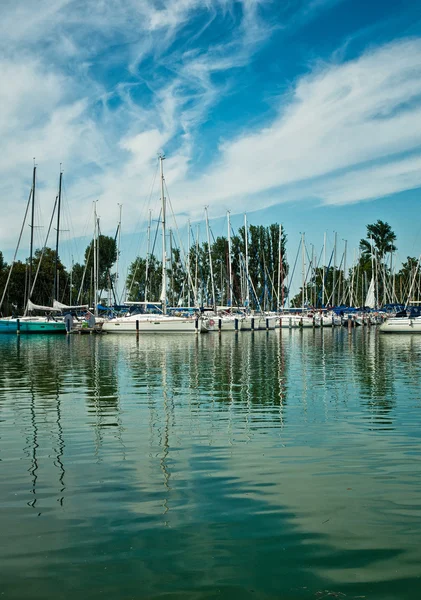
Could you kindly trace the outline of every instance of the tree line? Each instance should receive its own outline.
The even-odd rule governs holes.
[[[325,265],[308,256],[304,284],[295,298],[289,298],[290,267],[286,255],[287,233],[276,223],[266,226],[249,226],[246,240],[244,225],[231,235],[231,266],[229,262],[229,239],[221,236],[212,239],[210,244],[194,239],[186,254],[175,244],[171,233],[166,267],[167,281],[167,301],[170,306],[246,306],[253,309],[274,310],[289,303],[298,307],[303,303],[316,307],[344,304],[363,307],[372,278],[375,279],[375,295],[378,305],[396,302],[405,303],[410,294],[412,300],[421,300],[421,271],[416,257],[408,257],[398,271],[394,262],[396,236],[388,223],[379,220],[367,226],[367,236],[360,241],[358,261],[346,269],[346,255],[338,259],[338,264],[332,264],[332,256],[328,257]],[[93,241],[85,249],[84,264],[76,263],[68,270],[58,258],[57,265],[58,299],[54,293],[56,253],[51,248],[37,249],[34,254],[32,268],[33,277],[39,270],[31,301],[36,304],[51,306],[54,299],[66,304],[94,304],[93,275]],[[131,263],[126,280],[125,298],[132,301],[159,302],[162,295],[162,262],[151,252],[147,257],[139,256]],[[14,263],[1,311],[3,315],[22,314],[28,294],[28,260]],[[111,304],[116,302],[114,286],[116,276],[110,271],[117,258],[117,247],[115,238],[99,234],[99,274],[98,289],[103,291],[100,298],[106,294]],[[7,264],[0,251],[0,299],[12,266]]]
[[[248,300],[250,308],[276,308],[279,302],[278,295],[284,297],[286,292],[284,284],[288,273],[288,264],[286,260],[286,234],[280,231],[279,225],[275,223],[266,227],[250,225],[246,241],[244,226],[231,235],[231,270],[229,260],[229,242],[227,237],[219,236],[211,241],[210,248],[207,241],[199,243],[197,239],[188,250],[184,256],[179,248],[170,246],[169,258],[166,271],[168,284],[167,299],[170,306],[230,306],[244,306]],[[162,296],[162,263],[152,254],[146,258],[138,256],[130,265],[126,284],[129,300],[157,302]]]
[[[94,263],[93,250],[93,241],[87,247],[84,254],[85,264],[76,263],[68,271],[58,257],[57,264],[57,283],[55,289],[59,291],[54,294],[54,286],[56,271],[56,251],[48,247],[35,250],[32,262],[32,278],[36,276],[36,280],[33,293],[30,299],[36,305],[51,306],[54,300],[67,304],[93,304],[93,267]],[[2,315],[23,314],[28,296],[29,274],[29,258],[24,261],[18,260],[12,265],[7,264],[0,250],[0,299],[3,294],[8,278],[9,282],[0,311]],[[110,271],[117,258],[117,249],[115,239],[108,236],[100,235],[98,239],[99,257],[98,263],[99,281],[98,289],[107,289],[113,282],[113,276]]]
[[[292,306],[301,306],[303,294],[309,306],[320,307],[324,305],[333,305],[364,306],[372,279],[374,284],[374,298],[377,306],[396,303],[405,304],[409,301],[421,301],[421,269],[417,258],[408,256],[397,271],[395,262],[396,244],[396,235],[388,223],[378,219],[377,223],[366,225],[366,238],[360,239],[358,260],[346,270],[344,254],[339,260],[339,265],[332,264],[331,259],[327,265],[321,266],[316,264],[310,265],[304,281],[304,295],[302,286],[299,293],[292,299]]]

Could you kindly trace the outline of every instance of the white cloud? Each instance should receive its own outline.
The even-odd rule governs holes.
[[[411,40],[392,44],[370,52],[357,59],[344,64],[321,64],[310,74],[300,79],[286,97],[280,98],[279,116],[265,128],[223,143],[220,148],[220,157],[202,177],[183,186],[185,194],[191,194],[196,189],[202,189],[203,204],[209,203],[217,209],[234,208],[240,199],[243,206],[256,206],[256,196],[273,191],[285,200],[317,194],[325,202],[332,203],[330,177],[337,183],[342,180],[337,170],[353,168],[364,163],[381,159],[392,161],[393,169],[378,190],[378,196],[415,187],[419,179],[415,171],[407,167],[407,160],[396,161],[397,154],[413,150],[421,146],[421,108],[418,103],[421,96],[421,40]],[[359,187],[361,173],[356,169],[352,174],[353,188],[337,200],[337,204],[367,199],[367,191]],[[345,183],[351,176],[346,174],[341,177]],[[261,208],[269,201],[261,199]]]
[[[240,211],[266,207],[280,200],[298,200],[312,196],[328,204],[356,202],[418,186],[417,158],[399,156],[419,147],[421,130],[421,39],[401,41],[370,51],[349,63],[319,63],[293,84],[288,92],[278,98],[278,115],[258,131],[245,121],[242,134],[222,140],[217,154],[197,174],[194,168],[196,153],[201,144],[201,126],[234,80],[273,31],[273,25],[264,22],[261,10],[267,3],[262,0],[183,0],[162,5],[152,0],[113,0],[86,3],[78,0],[39,1],[35,12],[32,0],[3,2],[0,11],[0,74],[0,135],[5,152],[0,158],[0,204],[11,206],[7,221],[0,222],[1,249],[14,246],[30,183],[33,156],[37,157],[43,199],[53,202],[59,163],[63,161],[75,232],[84,225],[93,200],[98,198],[103,230],[114,230],[118,203],[123,203],[125,223],[135,224],[146,216],[158,151],[167,151],[166,177],[175,210],[199,219],[206,203],[212,216],[221,215],[227,208]],[[200,35],[221,18],[227,28],[218,41],[203,47]],[[293,17],[300,20],[332,3],[315,0]],[[190,29],[188,38],[177,44],[185,27],[201,14],[200,29]],[[120,81],[107,79],[114,66],[125,74]],[[96,69],[108,71],[102,79]]]

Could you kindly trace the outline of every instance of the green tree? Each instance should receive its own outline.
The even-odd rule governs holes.
[[[371,257],[374,246],[375,257],[380,261],[383,261],[387,253],[395,252],[397,248],[394,244],[396,236],[388,223],[378,220],[375,224],[367,225],[367,239],[361,239],[360,244],[360,248],[366,257]]]
[[[93,288],[94,284],[93,279],[94,255],[93,240],[85,250],[85,266],[78,263],[73,265],[72,274],[72,296],[73,302],[76,302],[78,297],[81,304],[93,304]],[[101,234],[98,238],[99,258],[98,271],[99,275],[98,286],[99,291],[106,289],[113,283],[114,277],[111,273],[111,269],[117,258],[117,245],[115,239]]]
[[[115,239],[112,237],[100,234],[98,237],[97,245],[99,250],[98,252],[99,256],[98,272],[99,274],[98,289],[103,289],[107,287],[109,273],[111,268],[116,261],[117,257],[117,245]],[[94,265],[94,250],[93,252],[94,242],[92,241],[85,250],[85,264],[87,264],[87,270],[90,278]]]
[[[148,276],[146,281],[146,258],[139,257],[131,263],[126,282],[126,287],[128,291],[128,300],[133,301],[145,301],[145,291],[147,302],[160,302],[162,279],[162,263],[155,258],[152,254],[149,259]]]
[[[57,274],[59,286],[59,297],[55,298],[54,286],[56,251],[48,247],[43,250],[37,249],[34,254],[32,273],[34,278],[39,265],[40,267],[31,300],[36,304],[52,306],[53,300],[64,301],[64,294],[68,284],[68,276],[64,266],[58,258],[57,264]]]

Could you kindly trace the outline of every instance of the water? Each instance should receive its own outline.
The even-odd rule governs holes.
[[[320,598],[414,599],[421,590],[421,336],[380,336],[373,330],[333,330],[238,333],[169,337],[70,336],[66,338],[0,336],[0,595],[12,599],[134,599],[281,598],[286,600]]]

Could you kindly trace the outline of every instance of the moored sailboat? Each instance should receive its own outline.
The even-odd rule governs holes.
[[[166,201],[164,193],[164,182],[163,165],[164,155],[159,157],[160,165],[161,193],[161,200],[162,206],[161,210],[162,218],[161,224],[162,230],[162,289],[160,302],[154,303],[156,308],[160,307],[160,313],[142,313],[130,314],[126,316],[114,318],[103,323],[102,331],[109,333],[193,333],[208,332],[208,327],[206,322],[198,313],[193,316],[177,316],[173,314],[167,314],[167,307],[166,254]]]

